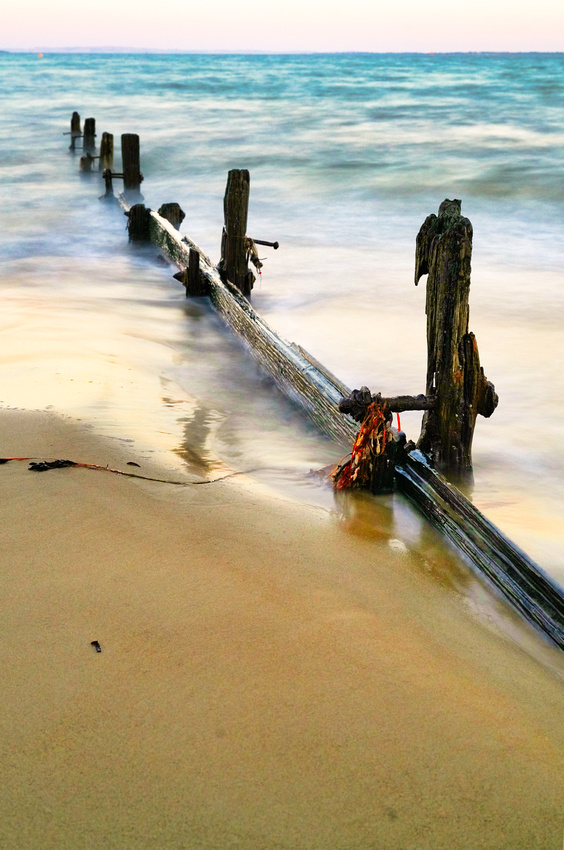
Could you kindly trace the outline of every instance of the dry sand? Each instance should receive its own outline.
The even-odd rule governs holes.
[[[394,544],[386,527],[364,535],[336,515],[262,492],[244,478],[182,488],[80,469],[30,473],[25,462],[0,466],[2,495],[1,556],[2,610],[0,736],[0,847],[7,848],[321,848],[330,850],[478,848],[560,848],[564,821],[564,694],[560,659],[536,637],[527,637],[537,656],[479,620],[449,583],[424,574],[411,554]],[[126,467],[126,449],[53,416],[2,410],[0,417],[0,456],[58,457]],[[103,648],[98,655],[89,643],[96,638]],[[156,472],[143,462],[143,474]]]

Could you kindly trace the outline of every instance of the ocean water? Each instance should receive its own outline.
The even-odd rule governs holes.
[[[564,54],[351,55],[45,55],[0,53],[2,120],[0,124],[0,293],[0,406],[52,410],[76,418],[118,440],[129,441],[140,455],[209,475],[260,467],[255,477],[269,486],[332,508],[332,493],[305,473],[338,461],[343,451],[321,435],[272,385],[203,301],[187,301],[170,268],[150,250],[128,245],[122,213],[97,201],[104,188],[99,175],[81,178],[66,132],[74,109],[115,136],[118,171],[120,133],[140,134],[144,201],[152,208],[177,200],[187,214],[182,227],[212,259],[219,259],[223,195],[229,168],[248,168],[252,176],[248,234],[280,243],[280,250],[264,249],[265,265],[253,293],[253,305],[283,336],[304,346],[348,385],[391,393],[422,393],[425,383],[425,281],[413,284],[415,238],[423,221],[446,197],[459,199],[474,228],[470,320],[486,375],[494,382],[501,401],[491,420],[478,420],[474,441],[475,503],[562,584],[564,533],[564,346],[562,328],[564,317]],[[394,505],[396,534],[408,543],[422,528],[396,497]],[[410,438],[418,437],[420,416],[402,415],[402,426]]]

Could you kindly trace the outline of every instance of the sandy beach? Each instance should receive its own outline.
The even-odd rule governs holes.
[[[0,842],[1,848],[343,848],[418,848],[555,848],[561,846],[564,791],[563,666],[558,656],[524,626],[522,642],[476,616],[450,582],[425,571],[389,528],[364,530],[360,519],[283,499],[241,476],[204,486],[175,486],[79,468],[32,473],[24,461],[0,466],[2,501],[2,654]],[[49,413],[0,411],[0,456],[64,457],[168,479],[171,473],[140,461],[127,447]]]

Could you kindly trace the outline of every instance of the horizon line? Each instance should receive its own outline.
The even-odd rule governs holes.
[[[83,46],[53,47],[36,46],[36,47],[18,47],[6,48],[0,47],[0,53],[17,54],[25,53],[74,54],[96,54],[101,55],[108,54],[145,55],[206,55],[474,55],[478,54],[497,55],[564,54],[563,50],[511,50],[507,49],[493,50],[380,50],[276,50],[212,49],[193,49],[140,47],[102,46],[89,47]]]

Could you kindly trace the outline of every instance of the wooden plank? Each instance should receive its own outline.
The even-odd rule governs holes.
[[[462,557],[555,645],[564,649],[564,590],[498,529],[456,488],[430,466],[421,452],[413,450],[396,469],[398,488],[444,536]],[[181,236],[171,223],[151,210],[149,226],[151,241],[167,254],[182,270],[188,267],[191,250],[199,252],[200,272],[208,283],[211,301],[233,331],[242,338],[282,391],[299,404],[322,431],[337,442],[350,449],[357,434],[357,426],[353,420],[338,411],[339,400],[352,392],[302,348],[280,338],[254,310],[246,298],[229,282],[224,283],[212,262],[187,235]],[[126,203],[121,199],[122,208],[128,210]]]

